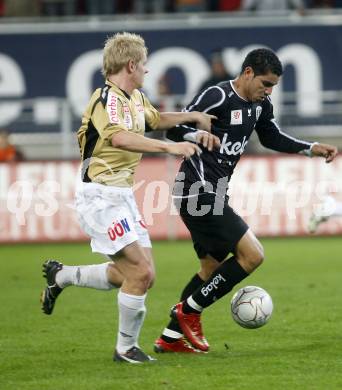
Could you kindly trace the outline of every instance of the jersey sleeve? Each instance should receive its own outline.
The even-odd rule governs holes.
[[[281,131],[281,130],[274,117],[273,112],[273,106],[268,97],[263,101],[262,112],[255,126],[256,131],[261,144],[267,148],[280,152],[289,153],[298,153],[308,151],[312,145],[312,142],[303,141],[293,137]]]
[[[171,140],[175,142],[181,142],[185,140],[186,138],[185,136],[190,133],[198,131],[197,130],[197,129],[191,126],[185,125],[177,125],[167,131],[166,136],[169,140]]]
[[[195,96],[191,103],[185,107],[185,111],[198,111],[207,113],[215,115],[219,109],[225,98],[225,93],[222,87],[216,85],[208,88],[199,94]]]
[[[195,96],[191,103],[185,107],[184,111],[188,112],[193,111],[198,111],[207,113],[212,114],[218,116],[220,107],[225,99],[225,93],[223,89],[219,86],[211,86],[204,91],[199,94]],[[195,123],[189,123],[187,124],[179,125],[167,131],[167,138],[173,141],[178,142],[184,141],[186,134],[197,131]]]
[[[99,101],[95,106],[92,114],[91,119],[101,138],[104,139],[110,139],[116,133],[123,130],[129,131],[128,130],[124,123],[124,109],[123,105],[121,101],[115,92],[109,91],[106,101]]]
[[[141,92],[141,94],[143,101],[144,108],[145,122],[146,130],[156,130],[160,121],[160,114],[156,108],[152,105],[147,97]]]

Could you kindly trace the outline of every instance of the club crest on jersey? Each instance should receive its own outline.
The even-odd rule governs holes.
[[[242,124],[242,110],[232,110],[231,113],[231,120],[230,124],[233,125],[237,125]]]
[[[260,116],[262,111],[262,107],[261,106],[257,106],[256,109],[256,120],[258,120]]]
[[[106,108],[109,116],[110,123],[117,124],[119,123],[118,112],[118,98],[116,94],[112,92],[109,92],[108,95],[107,104]]]

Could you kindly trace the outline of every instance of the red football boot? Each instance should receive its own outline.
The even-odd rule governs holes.
[[[191,313],[187,314],[182,311],[183,303],[182,301],[174,306],[171,310],[171,317],[178,321],[179,325],[188,341],[192,344],[193,347],[202,351],[208,351],[209,345],[203,334],[202,327],[200,320],[200,314],[195,313]]]
[[[184,338],[181,338],[174,342],[169,343],[169,342],[164,341],[162,338],[158,338],[155,342],[154,347],[154,351],[157,353],[173,352],[174,353],[203,353],[203,352],[194,348],[189,344],[188,344]]]

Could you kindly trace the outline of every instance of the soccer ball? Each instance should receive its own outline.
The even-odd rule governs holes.
[[[236,323],[245,328],[249,328],[251,329],[258,328],[266,324],[270,318],[273,310],[273,303],[269,294],[262,288],[254,286],[246,286],[237,291],[232,298],[231,303],[231,314]]]

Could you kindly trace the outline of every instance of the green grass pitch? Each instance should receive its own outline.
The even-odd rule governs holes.
[[[40,310],[39,295],[44,283],[41,273],[41,264],[47,258],[55,258],[67,264],[89,264],[103,261],[100,256],[91,254],[88,244],[21,245],[1,246],[0,254],[0,390],[65,390],[136,389],[140,390],[245,389],[277,389],[323,390],[342,389],[342,238],[314,238],[302,239],[277,239],[263,240],[267,259],[260,269],[233,290],[246,285],[256,285],[265,288],[272,296],[275,308],[270,322],[263,328],[252,330],[240,328],[230,317],[229,304],[232,293],[207,309],[203,317],[204,330],[211,347],[210,353],[198,356],[163,354],[157,356],[158,362],[136,366],[111,362],[111,358],[117,329],[116,293],[70,287],[59,297],[53,316],[43,315]],[[154,249],[157,271],[157,279],[154,287],[149,293],[147,304],[148,312],[140,339],[142,348],[152,354],[153,342],[167,322],[170,306],[177,301],[182,287],[198,269],[191,242],[155,242]]]

